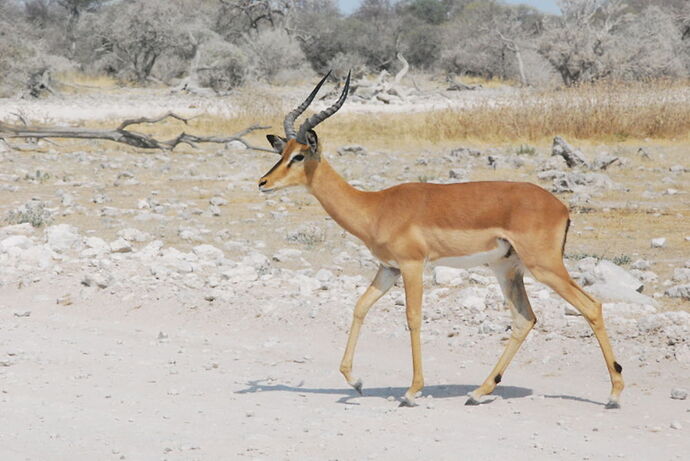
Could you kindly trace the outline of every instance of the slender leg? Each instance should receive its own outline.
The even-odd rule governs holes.
[[[371,306],[387,292],[394,284],[400,275],[400,271],[394,268],[380,266],[378,271],[374,279],[371,284],[365,292],[359,299],[354,309],[352,325],[348,338],[347,345],[340,366],[340,370],[349,384],[361,394],[362,392],[362,381],[359,379],[353,379],[351,372],[354,353],[362,324]]]
[[[601,303],[582,290],[570,277],[565,268],[561,263],[559,267],[546,269],[542,267],[530,268],[530,272],[539,280],[549,286],[568,302],[580,311],[591,327],[597,339],[603,354],[609,372],[612,385],[611,393],[606,408],[620,408],[619,399],[624,386],[622,375],[622,368],[616,361],[607,333],[605,329]]]
[[[493,268],[501,286],[504,295],[510,306],[512,317],[511,335],[504,351],[493,369],[482,385],[470,393],[466,405],[477,405],[481,396],[491,393],[500,382],[506,369],[536,322],[536,318],[529,302],[524,285],[522,272],[513,264],[507,262]]]
[[[415,394],[422,389],[424,385],[421,352],[421,340],[420,336],[422,315],[421,311],[423,291],[423,270],[424,266],[423,262],[414,261],[401,265],[401,269],[404,283],[406,299],[406,312],[408,327],[410,332],[412,353],[413,371],[413,377],[411,386],[407,391],[401,403],[401,406],[414,406]]]

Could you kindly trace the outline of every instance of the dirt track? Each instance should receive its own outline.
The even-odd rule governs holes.
[[[670,399],[670,388],[690,382],[689,366],[670,362],[630,358],[635,348],[623,343],[614,344],[625,367],[626,388],[621,411],[603,410],[610,384],[594,338],[548,340],[549,336],[535,332],[508,371],[493,400],[478,407],[464,407],[465,395],[481,382],[499,354],[501,336],[464,338],[426,337],[424,344],[427,386],[417,408],[398,408],[398,401],[409,381],[408,340],[400,313],[375,310],[371,315],[373,327],[365,327],[354,370],[365,382],[363,398],[345,384],[337,369],[347,331],[325,312],[314,320],[301,311],[281,313],[282,321],[267,321],[241,309],[187,310],[166,299],[134,309],[134,304],[103,293],[65,307],[54,302],[74,281],[58,278],[20,289],[5,287],[0,305],[0,353],[11,364],[0,373],[0,451],[3,459],[388,459],[685,459],[689,445],[690,402]],[[328,311],[347,310],[349,306],[332,305]],[[31,311],[30,317],[15,317],[26,309]]]

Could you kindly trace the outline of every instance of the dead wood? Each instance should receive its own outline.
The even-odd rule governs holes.
[[[268,152],[273,152],[273,150],[252,145],[242,138],[248,134],[257,130],[269,129],[269,126],[253,125],[235,134],[228,136],[198,136],[183,132],[170,140],[159,140],[150,135],[129,130],[126,128],[132,125],[147,123],[156,123],[172,117],[186,124],[189,120],[171,112],[160,117],[154,118],[148,118],[144,117],[125,120],[115,130],[99,130],[70,127],[36,127],[12,125],[0,122],[0,139],[19,138],[31,138],[35,139],[50,138],[106,140],[125,144],[142,149],[151,149],[172,150],[178,145],[183,143],[194,147],[200,143],[211,143],[224,144],[236,141],[242,144],[249,149]]]

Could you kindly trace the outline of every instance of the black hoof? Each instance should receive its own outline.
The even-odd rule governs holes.
[[[351,386],[357,391],[360,396],[363,395],[363,391],[362,390],[363,384],[361,380],[359,380],[354,384]]]
[[[413,401],[408,400],[408,398],[407,397],[403,397],[400,402],[399,407],[407,407],[411,408],[417,406],[415,402]]]
[[[465,403],[466,406],[476,406],[480,405],[480,402],[478,400],[471,396],[470,395],[468,399]]]
[[[620,409],[621,407],[620,403],[616,401],[610,401],[605,405],[605,409]]]

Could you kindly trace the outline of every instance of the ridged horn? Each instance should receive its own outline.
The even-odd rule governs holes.
[[[351,71],[348,73],[344,88],[338,100],[330,107],[310,117],[302,124],[296,137],[297,141],[303,144],[307,144],[306,137],[306,133],[320,123],[332,115],[340,109],[344,103],[348,95],[351,75]]]
[[[313,100],[323,84],[330,75],[331,71],[329,71],[316,86],[304,102],[286,116],[284,120],[284,128],[287,138],[295,138],[297,135],[294,128],[294,123],[297,117],[303,113]]]

